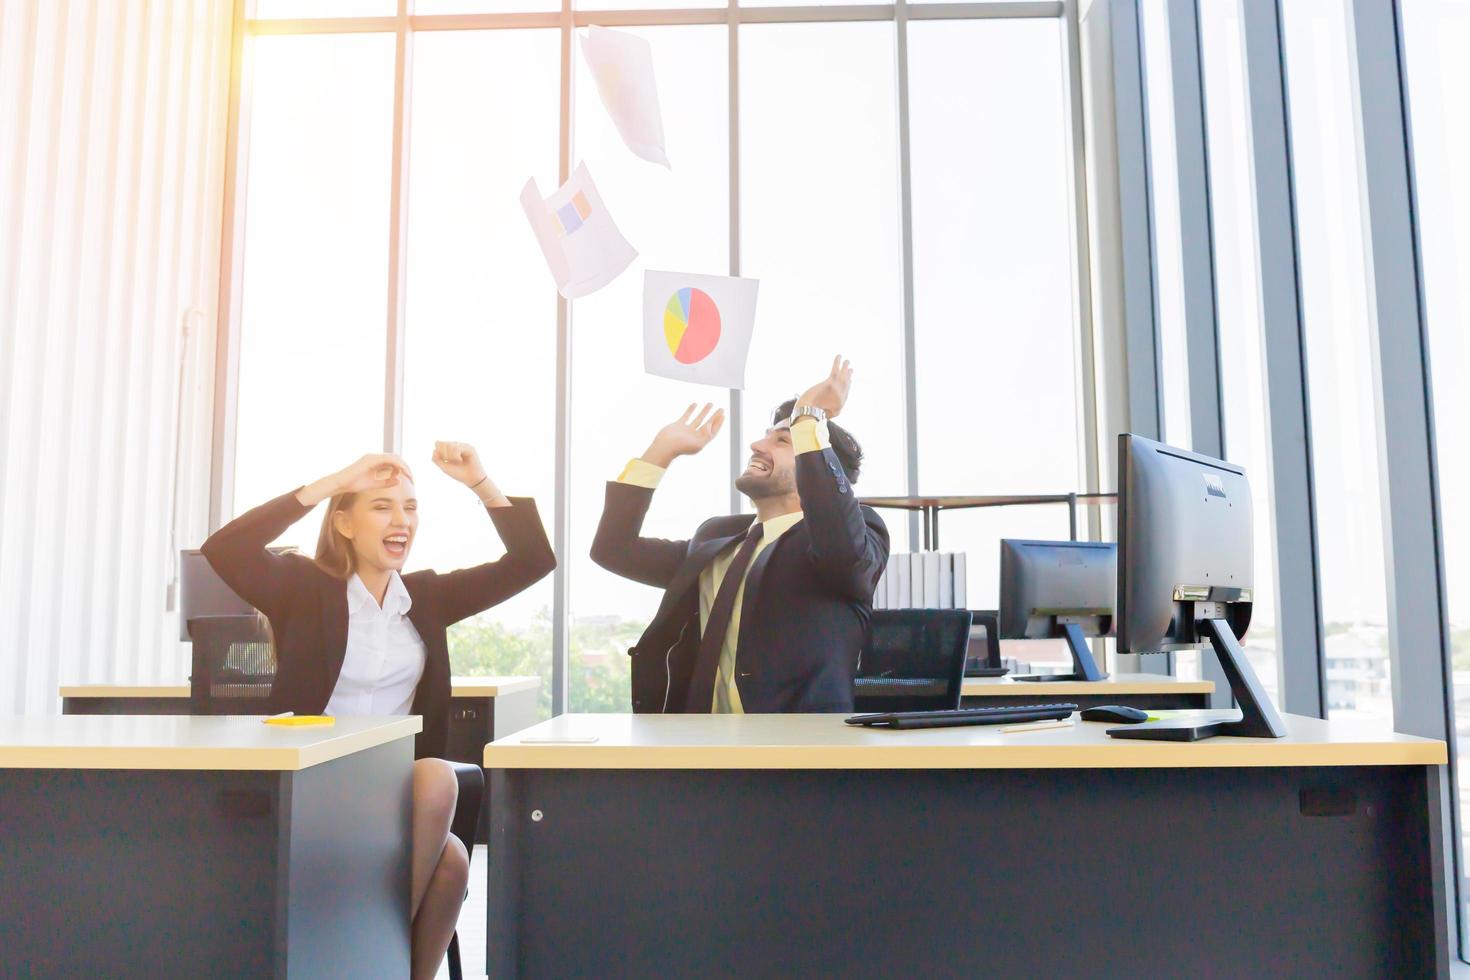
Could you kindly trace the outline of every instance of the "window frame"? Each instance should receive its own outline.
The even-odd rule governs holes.
[[[395,16],[265,19],[254,17],[255,0],[234,0],[231,76],[228,103],[210,495],[209,529],[218,528],[233,511],[235,436],[238,397],[241,299],[243,294],[244,206],[248,180],[252,39],[261,36],[391,32],[395,37],[391,196],[389,230],[387,333],[383,451],[398,452],[402,442],[405,332],[406,237],[414,39],[420,32],[439,31],[551,28],[560,30],[559,181],[567,179],[572,159],[572,84],[575,30],[589,26],[628,27],[706,24],[727,26],[729,48],[729,275],[740,275],[740,208],[739,43],[741,26],[754,24],[889,21],[895,23],[899,227],[905,427],[905,472],[908,493],[918,493],[918,474],[908,92],[908,23],[915,20],[1059,19],[1067,100],[1069,206],[1072,228],[1073,318],[1077,341],[1079,470],[1087,491],[1098,491],[1098,464],[1095,438],[1094,375],[1083,140],[1082,81],[1077,0],[984,0],[980,2],[742,7],[732,0],[723,7],[658,10],[577,10],[566,0],[559,11],[417,15],[412,0],[398,0]],[[552,713],[561,714],[567,707],[569,666],[569,455],[572,304],[557,295],[555,499],[549,508],[558,567],[553,576],[552,635]],[[730,512],[741,506],[732,478],[741,470],[741,391],[728,392]],[[917,515],[910,515],[910,536],[918,540]]]

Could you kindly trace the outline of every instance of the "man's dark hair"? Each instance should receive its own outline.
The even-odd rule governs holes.
[[[856,483],[859,477],[863,456],[863,450],[852,434],[834,422],[829,420],[828,425],[831,447],[843,468],[849,483]],[[796,399],[789,399],[776,409],[771,424],[778,424],[789,419],[796,403]]]

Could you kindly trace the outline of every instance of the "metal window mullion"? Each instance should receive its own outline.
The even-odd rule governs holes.
[[[398,16],[382,16],[384,17],[337,18],[250,19],[246,22],[245,29],[249,34],[258,36],[273,35],[335,34],[350,33],[387,33],[396,31],[399,23]]]
[[[1079,402],[1077,423],[1079,427],[1079,466],[1086,491],[1095,493],[1100,491],[1096,357],[1090,277],[1091,261],[1088,231],[1088,205],[1085,119],[1080,34],[1080,14],[1077,0],[1066,0],[1062,28],[1065,73],[1067,143],[1070,159],[1069,173],[1071,254],[1077,337],[1075,371]],[[1102,532],[1096,507],[1088,507],[1088,540],[1098,540]]]
[[[1268,434],[1269,476],[1274,506],[1274,562],[1276,571],[1280,697],[1281,707],[1290,713],[1326,717],[1324,656],[1313,493],[1304,334],[1301,314],[1295,204],[1278,4],[1254,3],[1240,7],[1249,121],[1257,272],[1260,291],[1260,323]]]
[[[1397,4],[1352,0],[1349,60],[1363,210],[1370,305],[1369,317],[1388,603],[1388,629],[1395,731],[1443,740],[1449,747],[1447,806],[1443,806],[1444,872],[1454,898],[1463,857],[1457,844],[1460,817],[1454,715],[1454,693],[1435,444],[1434,411],[1421,262],[1418,247],[1407,85]],[[1459,911],[1466,896],[1447,902],[1445,925],[1452,949],[1459,950]]]
[[[728,7],[661,9],[586,10],[572,11],[572,26],[654,26],[733,23],[737,24],[879,21],[896,19],[896,4],[798,5],[775,7]],[[909,8],[909,20],[1038,19],[1063,18],[1070,0],[1003,0],[999,2],[957,3],[924,3]],[[542,28],[559,27],[563,21],[563,13],[554,11],[421,15],[410,14],[410,32]],[[284,35],[394,32],[399,24],[396,17],[331,17],[327,18],[246,18],[243,31],[252,35]]]
[[[1080,37],[1080,15],[1077,0],[1065,0],[1059,40],[1063,56],[1063,83],[1067,96],[1064,108],[1068,157],[1070,247],[1074,324],[1077,333],[1073,359],[1074,387],[1078,397],[1075,422],[1078,434],[1077,466],[1083,487],[1090,492],[1098,492],[1100,478],[1097,436],[1098,415],[1096,369],[1090,278],[1090,246],[1088,242],[1085,127]],[[1106,667],[1114,653],[1107,638],[1095,638],[1090,644],[1095,658]],[[1086,540],[1101,540],[1102,529],[1097,508],[1088,506]],[[1071,538],[1078,539],[1076,505],[1070,507]]]
[[[1223,404],[1221,398],[1218,322],[1208,172],[1207,141],[1197,0],[1167,0],[1167,31],[1175,141],[1174,151],[1178,196],[1186,358],[1188,382],[1191,450],[1218,458],[1225,457]],[[1201,677],[1214,683],[1211,707],[1230,707],[1233,701],[1227,677],[1216,656],[1202,651],[1200,658]]]
[[[1113,0],[1110,6],[1112,74],[1117,161],[1122,307],[1123,386],[1126,415],[1120,420],[1127,431],[1158,439],[1162,430],[1159,353],[1153,268],[1152,203],[1146,126],[1140,16],[1136,0]],[[1117,670],[1128,672],[1172,673],[1172,654],[1161,657],[1119,653]]]
[[[234,0],[231,38],[230,72],[225,139],[213,393],[208,532],[216,531],[233,512],[233,501],[244,258],[245,215],[251,95],[251,49],[244,26],[254,0]]]
[[[724,14],[727,27],[727,90],[728,213],[728,267],[730,277],[741,276],[741,210],[739,100],[739,0],[728,0]],[[730,389],[728,414],[730,514],[740,513],[742,506],[741,493],[733,486],[737,475],[742,472],[743,399],[741,389]]]
[[[1130,432],[1157,439],[1162,435],[1159,350],[1153,269],[1151,176],[1147,140],[1141,27],[1137,0],[1122,0],[1113,4],[1113,63],[1118,140],[1124,288],[1128,427]]]
[[[409,26],[411,0],[398,0],[395,53],[388,257],[383,445],[386,453],[399,453],[402,448],[406,300],[406,251],[409,141],[409,114],[411,110],[411,95],[413,38]]]
[[[555,393],[555,497],[553,527],[553,542],[557,563],[553,576],[552,640],[552,695],[551,712],[553,716],[566,713],[568,701],[569,651],[570,416],[571,410],[571,310],[569,301],[558,293],[556,300],[557,341]],[[562,0],[561,21],[558,186],[562,186],[569,177],[572,152],[572,43],[573,21],[571,0]]]
[[[1190,399],[1190,449],[1222,459],[1225,451],[1220,377],[1213,241],[1208,176],[1207,141],[1197,0],[1167,0],[1168,41],[1171,70],[1175,156],[1179,204],[1187,369]]]
[[[903,386],[905,410],[904,444],[906,468],[906,493],[911,496],[919,495],[919,459],[917,405],[917,379],[913,249],[908,26],[908,0],[898,0],[895,9],[896,83],[899,166],[900,254],[900,281],[902,312],[902,338]],[[910,551],[919,536],[919,513],[911,510],[908,515]]]

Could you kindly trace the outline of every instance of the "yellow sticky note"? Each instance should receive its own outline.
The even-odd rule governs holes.
[[[330,716],[291,715],[279,717],[270,717],[263,720],[265,724],[285,726],[332,726],[335,722],[334,717]]]

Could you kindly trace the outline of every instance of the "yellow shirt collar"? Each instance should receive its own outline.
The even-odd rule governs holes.
[[[802,520],[804,516],[803,512],[797,511],[770,519],[762,523],[763,529],[763,539],[768,543],[775,540]]]

